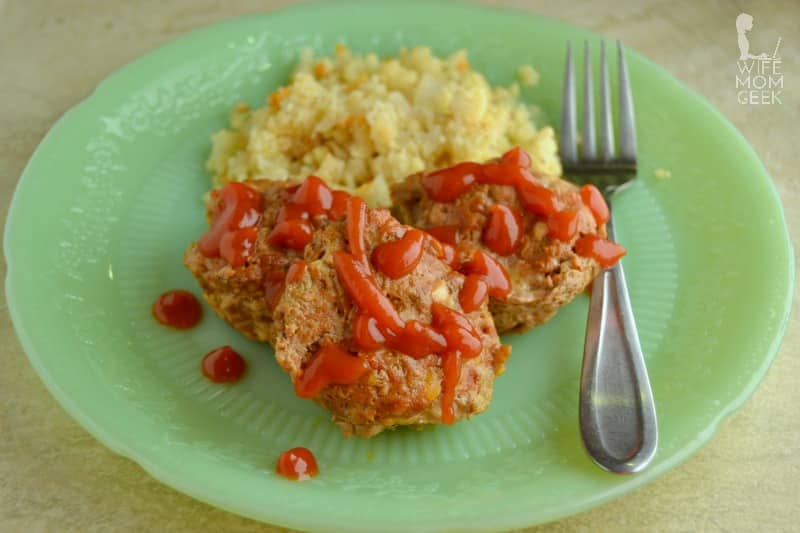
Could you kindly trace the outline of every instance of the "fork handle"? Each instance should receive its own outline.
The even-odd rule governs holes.
[[[625,474],[636,472],[645,467],[654,456],[658,438],[654,401],[632,311],[622,265],[619,261],[613,268],[601,271],[593,283],[586,333],[580,389],[579,415],[582,440],[591,458],[601,467],[611,472]],[[612,219],[607,222],[608,238],[615,239]]]

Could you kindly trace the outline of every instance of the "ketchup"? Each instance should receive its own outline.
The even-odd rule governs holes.
[[[318,474],[318,466],[315,458],[312,452],[306,448],[302,447],[295,447],[280,454],[276,466],[276,472],[285,477],[294,480],[302,481],[307,480]]]
[[[573,210],[566,210],[555,213],[548,218],[548,222],[549,235],[558,240],[565,242],[569,242],[577,235],[578,229],[578,212]]]
[[[196,297],[190,292],[183,290],[171,290],[160,295],[153,304],[151,310],[153,317],[161,324],[177,329],[188,329],[193,327],[202,319],[202,308],[200,303]]]
[[[301,219],[291,219],[277,223],[267,237],[267,242],[271,245],[276,247],[297,250],[303,250],[313,239],[313,227],[309,221]]]
[[[294,193],[291,202],[296,205],[301,206],[312,216],[326,214],[333,204],[333,194],[330,188],[326,185],[324,181],[314,175],[308,177]]]
[[[465,277],[464,284],[459,293],[459,301],[462,308],[465,312],[470,312],[476,310],[488,299],[488,285],[483,276],[479,274],[470,274]]]
[[[302,398],[313,398],[329,384],[347,385],[355,382],[368,371],[369,367],[364,359],[350,354],[337,344],[327,343],[313,355],[311,361],[295,383],[295,394]]]
[[[362,310],[375,318],[381,329],[397,334],[403,329],[404,323],[388,298],[379,288],[368,266],[357,261],[354,256],[346,252],[340,251],[335,253],[333,257],[334,265],[338,277],[345,291],[352,301]]]
[[[460,258],[455,246],[459,240],[456,226],[438,226],[423,230],[435,238],[430,242],[440,259],[441,259],[452,268],[457,269],[460,264]]]
[[[517,251],[521,243],[522,232],[521,227],[521,218],[518,211],[501,204],[496,204],[491,208],[488,221],[484,227],[482,235],[482,239],[484,243],[489,249],[502,256],[507,256],[512,254]]]
[[[477,357],[481,352],[482,344],[478,333],[466,317],[459,313],[435,301],[431,307],[433,318],[432,325],[443,332],[448,346],[442,356],[443,375],[441,400],[442,422],[449,425],[453,423],[455,418],[454,407],[455,391],[460,378],[461,359]]]
[[[326,216],[332,220],[337,220],[347,213],[348,205],[354,198],[342,191],[332,191],[322,179],[312,175],[307,177],[305,181],[298,186],[291,187],[286,190],[289,197],[286,203],[278,212],[274,227],[267,237],[267,241],[270,245],[280,248],[302,251],[313,240],[314,230],[312,217]],[[356,199],[362,203],[364,200]]]
[[[613,265],[626,254],[626,250],[618,244],[608,240],[592,235],[588,235],[580,238],[575,243],[574,248],[577,254],[585,257],[589,257],[597,261],[602,268],[607,268]]]
[[[332,220],[337,220],[344,216],[346,212],[346,204],[351,195],[343,191],[333,191],[332,196],[332,204],[330,209],[328,215]]]
[[[425,236],[421,230],[409,229],[401,239],[379,245],[372,252],[372,262],[376,268],[391,279],[398,279],[408,274],[415,269],[422,257],[424,249]]]
[[[435,171],[424,176],[421,180],[421,184],[431,198],[438,202],[451,202],[469,190],[472,184],[476,182],[483,166],[472,162],[463,162],[452,167]]]
[[[487,285],[488,294],[495,298],[501,299],[506,297],[510,294],[512,287],[510,277],[505,267],[492,257],[482,251],[478,250],[474,254],[472,258],[469,262],[462,266],[462,273],[469,275],[474,274],[481,275]]]
[[[218,257],[222,255],[224,259],[235,266],[239,266],[245,262],[254,249],[256,231],[254,230],[260,219],[263,206],[263,197],[260,192],[240,182],[230,182],[213,195],[215,202],[212,211],[212,220],[210,228],[198,241],[198,247],[200,252],[207,257]]]
[[[255,249],[258,227],[252,226],[249,227],[225,233],[220,240],[219,247],[220,254],[231,266],[236,267],[243,265]]]
[[[386,341],[386,337],[381,331],[376,319],[367,313],[360,311],[356,316],[353,323],[353,340],[358,348],[365,351],[374,351],[382,347]]]
[[[456,386],[459,380],[461,359],[479,356],[483,348],[480,334],[463,314],[435,302],[431,306],[432,322],[427,324],[417,320],[403,320],[388,297],[380,290],[368,263],[356,259],[355,252],[362,244],[357,223],[353,223],[348,240],[351,252],[339,251],[333,255],[334,268],[345,292],[358,309],[353,322],[353,344],[358,350],[373,351],[386,347],[416,358],[440,355],[443,367],[442,396],[442,422],[452,424],[455,418],[453,406]],[[368,370],[364,361],[347,353],[340,345],[327,344],[317,353],[295,384],[295,391],[298,396],[309,398],[314,396],[330,383],[351,384]],[[411,229],[400,239],[377,247],[373,253],[373,263],[390,277],[404,275],[410,270],[407,265],[418,263],[425,240],[424,233]],[[504,285],[496,279],[499,265],[491,259],[475,260],[475,270],[480,271],[481,283],[488,285],[483,279],[491,280],[493,291],[503,290]],[[355,202],[348,201],[348,226],[352,219],[357,219],[360,208]],[[334,372],[346,372],[345,376],[333,376]],[[443,246],[438,240],[431,241]]]
[[[229,346],[223,346],[212,351],[204,356],[201,366],[203,374],[211,381],[217,383],[232,383],[240,380],[244,374],[246,369],[246,364],[243,358],[234,350]]]
[[[556,193],[539,182],[530,167],[531,157],[519,147],[514,147],[495,160],[482,164],[468,162],[431,172],[421,179],[421,185],[431,199],[436,202],[452,202],[468,191],[475,184],[483,184],[514,187],[519,202],[526,211],[547,221],[549,236],[553,239],[568,243],[579,237],[578,211],[573,209],[561,209]],[[522,239],[521,215],[518,211],[501,204],[494,204],[482,232],[482,241],[488,249],[501,256],[511,255],[518,250]],[[595,259],[605,268],[624,255],[624,248],[608,241],[596,245],[598,237],[589,235],[580,238],[581,246],[574,246],[578,254]],[[580,188],[581,201],[591,212],[598,226],[606,223],[610,215],[609,209],[601,193],[595,186],[588,184]],[[457,256],[445,247],[449,240],[457,235],[454,226],[439,226],[426,230],[440,241],[440,256],[456,268],[458,263]],[[460,297],[469,308],[476,308],[480,306],[482,287],[477,281],[473,280],[465,284],[465,293]],[[582,239],[594,237],[592,241]]]
[[[366,264],[365,238],[366,216],[367,205],[361,198],[355,197],[349,197],[346,203],[345,211],[347,216],[346,231],[349,247],[353,257],[358,261]]]
[[[442,243],[453,245],[457,245],[460,241],[457,227],[454,225],[444,225],[427,228],[425,231]]]
[[[591,211],[598,225],[604,224],[610,219],[610,212],[608,206],[599,190],[593,184],[586,184],[581,187],[580,194],[583,202]]]

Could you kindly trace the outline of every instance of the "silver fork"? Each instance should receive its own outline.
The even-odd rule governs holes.
[[[594,462],[610,472],[627,474],[640,471],[651,461],[656,451],[658,435],[654,401],[633,315],[622,265],[618,262],[614,267],[602,271],[594,281],[587,324],[580,387],[579,419],[583,444]],[[600,154],[596,148],[591,58],[588,40],[585,44],[582,149],[579,158],[576,125],[575,77],[571,44],[567,51],[560,140],[561,157],[566,177],[577,184],[592,183],[600,189],[609,205],[614,196],[632,183],[636,176],[636,142],[634,112],[629,79],[622,44],[618,43],[619,96],[619,154],[615,155],[609,76],[605,41],[601,48]],[[614,240],[614,226],[611,218],[607,224],[608,239]]]

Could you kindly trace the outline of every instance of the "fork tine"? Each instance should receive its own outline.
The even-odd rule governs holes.
[[[560,142],[561,158],[563,163],[568,165],[577,163],[576,105],[575,100],[575,93],[574,68],[571,43],[568,43],[565,72],[562,106]]]
[[[622,43],[617,40],[618,54],[619,86],[619,132],[620,154],[621,159],[628,161],[636,161],[636,142],[635,121],[631,87]]]
[[[582,160],[587,161],[592,161],[596,159],[595,125],[594,116],[594,99],[591,58],[589,42],[586,39],[584,54],[584,95],[583,118],[582,137],[583,141],[582,152]]]
[[[601,161],[611,161],[614,156],[614,139],[613,124],[611,116],[611,106],[607,56],[605,41],[601,41],[601,95],[600,118],[600,157]]]

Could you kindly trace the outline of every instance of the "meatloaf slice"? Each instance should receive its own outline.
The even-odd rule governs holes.
[[[579,255],[575,250],[575,243],[582,236],[591,235],[605,237],[605,225],[597,223],[592,212],[582,201],[580,190],[573,184],[554,177],[529,175],[530,181],[553,192],[559,211],[576,211],[575,234],[567,240],[560,240],[553,237],[547,217],[532,213],[522,205],[519,192],[514,186],[476,182],[455,198],[448,201],[434,201],[423,184],[426,174],[415,174],[394,186],[392,193],[394,213],[402,222],[426,229],[441,227],[455,227],[457,255],[466,263],[478,249],[490,255],[504,266],[511,280],[512,290],[505,298],[491,298],[489,306],[498,332],[522,331],[544,323],[554,316],[557,310],[587,288],[600,269],[597,260]],[[483,234],[495,205],[501,205],[512,209],[519,214],[520,241],[515,251],[508,255],[501,255],[492,250],[484,243]]]
[[[313,242],[305,250],[306,265],[301,275],[287,285],[273,315],[275,326],[275,357],[296,383],[320,347],[331,343],[346,346],[367,364],[367,371],[357,382],[347,385],[329,384],[313,400],[329,410],[345,435],[372,436],[388,428],[399,426],[437,424],[442,422],[442,388],[443,372],[442,357],[432,354],[418,358],[384,347],[371,352],[362,352],[352,345],[354,319],[359,311],[342,287],[334,265],[334,253],[347,248],[345,220],[330,224],[316,232]],[[432,303],[438,302],[459,312],[458,293],[465,279],[439,258],[438,249],[432,239],[426,239],[423,255],[418,265],[406,276],[392,280],[373,268],[377,283],[404,321],[416,320],[430,324]],[[453,403],[453,413],[456,420],[484,411],[491,401],[494,379],[503,369],[510,350],[500,344],[491,316],[485,306],[465,315],[480,334],[482,349],[477,357],[463,360]],[[400,239],[409,228],[401,224],[384,209],[367,210],[365,241],[368,254],[379,244]]]
[[[291,263],[303,255],[299,252],[271,247],[266,240],[274,224],[279,209],[286,202],[286,192],[289,187],[296,186],[296,182],[279,182],[264,180],[246,182],[247,186],[261,192],[263,199],[263,210],[258,225],[255,250],[242,265],[233,266],[221,257],[208,257],[201,252],[198,242],[191,243],[184,254],[184,263],[200,284],[204,298],[220,317],[249,338],[260,341],[271,341],[273,337],[270,294],[279,288],[280,282]],[[208,217],[210,222],[217,199],[212,197],[209,203]]]

